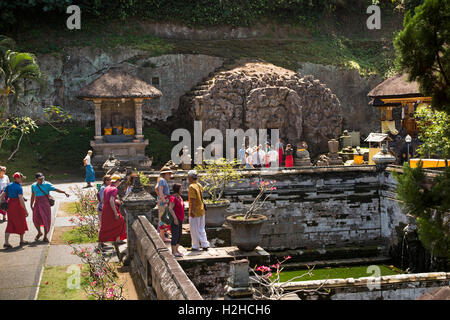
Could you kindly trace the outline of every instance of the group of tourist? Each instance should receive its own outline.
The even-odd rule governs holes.
[[[182,257],[182,253],[179,250],[179,244],[182,233],[182,226],[184,219],[184,203],[182,196],[183,188],[181,184],[175,183],[172,187],[172,194],[168,182],[171,178],[172,170],[168,167],[163,167],[160,172],[155,188],[157,195],[157,201],[159,216],[158,230],[163,241],[171,243],[172,252],[175,257]],[[205,206],[203,200],[203,188],[198,182],[197,172],[191,169],[188,173],[189,188],[188,186],[189,222],[192,247],[191,251],[198,251],[202,249],[207,250],[209,246],[205,229]],[[168,226],[162,221],[162,217],[167,209],[172,216],[172,223]],[[168,231],[172,232],[170,241],[167,236]]]
[[[243,143],[238,153],[238,160],[241,165],[245,168],[266,168],[283,167],[283,157],[284,161],[285,167],[293,167],[293,149],[291,144],[287,144],[285,148],[280,138],[275,147],[272,147],[268,141],[263,149],[263,147],[261,144],[256,146],[248,146],[246,147]]]
[[[20,236],[20,246],[29,244],[29,242],[24,240],[24,233],[29,230],[26,219],[29,215],[27,208],[25,204],[27,200],[23,195],[22,183],[26,177],[20,172],[13,173],[13,180],[11,183],[6,173],[6,167],[0,167],[0,212],[3,216],[2,222],[7,222],[5,233],[4,249],[12,248],[9,239],[11,234],[16,234]],[[50,183],[46,181],[42,173],[38,172],[35,175],[36,182],[31,185],[31,196],[30,207],[32,211],[32,221],[38,233],[35,238],[36,242],[43,236],[43,242],[49,242],[48,236],[51,225],[51,207],[54,203],[54,199],[50,195],[51,191],[62,193],[69,197],[69,194],[62,190],[56,188]],[[45,233],[42,233],[41,227],[43,227]]]

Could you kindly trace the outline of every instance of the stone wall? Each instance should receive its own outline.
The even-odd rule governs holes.
[[[391,246],[398,243],[397,229],[407,222],[394,193],[395,181],[389,171],[377,172],[375,166],[364,166],[350,167],[338,166],[340,167],[305,168],[277,171],[242,170],[244,177],[241,183],[236,183],[233,187],[228,186],[224,194],[232,202],[225,215],[242,213],[245,206],[252,202],[258,191],[251,183],[262,180],[276,180],[277,189],[266,203],[262,212],[269,218],[261,230],[262,236],[261,246],[269,251],[291,249],[308,252],[312,250],[328,250],[333,248],[354,247],[381,248],[380,253],[387,254]],[[180,182],[187,188],[186,172],[175,174],[171,183]],[[151,180],[156,180],[157,175],[150,175]]]
[[[203,300],[198,291],[161,239],[155,229],[150,223],[145,216],[139,216],[134,222],[129,230],[128,236],[133,245],[129,247],[131,258],[132,272],[138,280],[138,286],[148,299],[167,300]]]
[[[302,299],[315,300],[319,299],[342,300],[414,300],[427,293],[442,287],[450,285],[450,273],[440,272],[436,273],[405,274],[377,277],[366,277],[355,279],[351,278],[343,279],[336,279],[294,282],[284,285],[284,289],[287,291],[315,289],[322,285],[324,289],[330,290],[329,294],[298,294]]]

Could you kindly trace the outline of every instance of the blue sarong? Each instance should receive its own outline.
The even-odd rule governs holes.
[[[88,183],[97,181],[96,180],[95,173],[93,168],[92,165],[86,165],[86,176],[85,181]]]

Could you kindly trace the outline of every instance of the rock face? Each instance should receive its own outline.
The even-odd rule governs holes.
[[[312,75],[323,83],[333,91],[336,95],[341,103],[343,112],[343,129],[349,129],[361,132],[361,137],[364,138],[371,132],[380,132],[379,113],[378,108],[370,107],[368,104],[370,99],[366,95],[383,80],[378,76],[374,75],[367,77],[362,77],[358,71],[354,69],[345,69],[332,66],[327,66],[310,63],[303,63],[301,68],[297,69],[299,73]]]
[[[203,121],[203,131],[213,127],[220,130],[225,134],[225,129],[279,129],[281,138],[288,143],[299,145],[300,141],[306,141],[310,148],[310,152],[315,155],[328,150],[327,141],[340,136],[342,125],[342,109],[338,98],[318,80],[310,76],[303,77],[299,74],[292,71],[269,64],[259,63],[249,63],[231,70],[218,72],[208,80],[198,85],[181,99],[179,113],[180,117],[184,122],[188,121],[199,120]]]

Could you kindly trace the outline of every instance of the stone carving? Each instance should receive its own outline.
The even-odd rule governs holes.
[[[115,158],[113,153],[110,153],[109,157],[104,163],[102,166],[102,168],[105,172],[105,174],[110,175],[119,170],[120,166],[120,160],[119,160]]]
[[[304,141],[302,141],[296,152],[295,166],[311,166],[311,161],[309,153],[307,149],[308,147],[307,143]]]
[[[335,95],[319,81],[310,76],[303,77],[295,72],[266,63],[248,63],[228,71],[223,71],[215,74],[207,81],[198,85],[194,89],[181,98],[178,115],[181,123],[191,122],[195,120],[203,120],[203,129],[216,128],[222,131],[225,136],[225,129],[249,128],[262,129],[280,129],[280,137],[289,143],[296,144],[300,141],[306,141],[309,146],[309,151],[314,155],[327,151],[327,141],[340,136],[342,124],[342,109],[339,101]]]
[[[340,157],[338,153],[339,149],[339,143],[337,140],[333,139],[329,141],[328,142],[329,152],[327,156],[328,158],[328,164],[331,165],[343,165],[343,161],[341,157]]]
[[[171,160],[170,160],[162,167],[168,167],[172,170],[174,170],[174,171],[179,169],[178,165],[177,165]]]
[[[316,166],[329,166],[329,159],[326,155],[322,154],[324,155],[320,155],[318,161],[316,162]]]

